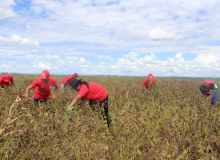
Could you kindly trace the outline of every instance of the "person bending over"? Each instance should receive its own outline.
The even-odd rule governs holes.
[[[56,78],[51,77],[48,70],[43,70],[41,74],[39,78],[38,78],[31,84],[26,88],[26,91],[24,95],[23,96],[26,100],[29,96],[29,90],[33,88],[36,88],[33,98],[34,98],[34,102],[37,106],[39,101],[42,103],[43,102],[47,102],[48,98],[51,98],[53,101],[56,97],[55,96],[58,90],[59,85],[55,79]],[[53,94],[51,94],[51,89],[54,85],[55,89]]]
[[[14,84],[13,76],[9,74],[6,74],[0,77],[0,87],[2,88],[7,87],[15,85]]]
[[[61,82],[61,93],[62,93],[68,90],[69,84],[72,80],[78,77],[78,73],[73,73],[75,74],[65,77]]]
[[[214,81],[210,80],[204,80],[200,85],[200,90],[201,92],[207,100],[209,99],[213,99],[211,101],[212,106],[213,105],[217,102],[218,93],[217,86]]]
[[[111,124],[111,121],[108,112],[108,93],[106,89],[100,85],[96,83],[92,82],[86,82],[81,80],[75,79],[74,79],[70,82],[70,86],[77,91],[78,91],[78,94],[76,96],[68,106],[69,107],[71,107],[78,103],[81,100],[89,100],[89,102],[90,108],[93,104],[98,103],[101,109],[101,116],[102,114],[105,121],[106,119],[109,128]]]
[[[149,77],[145,79],[142,85],[144,90],[151,90],[151,88],[157,84],[157,82],[155,78],[154,79],[153,74],[150,73],[148,76]]]

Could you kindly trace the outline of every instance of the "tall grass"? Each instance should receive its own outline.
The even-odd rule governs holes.
[[[113,122],[113,133],[109,132],[106,122],[103,120],[99,110],[92,111],[87,103],[76,107],[70,113],[65,110],[67,102],[70,102],[76,95],[76,91],[70,91],[64,94],[58,93],[55,101],[49,100],[48,104],[41,104],[37,108],[33,103],[33,99],[31,98],[17,102],[13,114],[16,118],[22,115],[32,115],[30,116],[23,116],[11,123],[9,128],[4,131],[2,135],[12,132],[14,134],[9,134],[0,139],[0,157],[3,159],[180,159],[220,159],[220,102],[213,106],[210,101],[206,102],[199,91],[199,85],[202,80],[172,79],[157,79],[158,85],[153,88],[151,92],[144,92],[141,86],[143,82],[144,78],[83,77],[83,80],[95,82],[105,87],[109,94],[109,113]],[[25,92],[25,88],[38,76],[29,76],[15,75],[15,86],[0,91],[0,125],[10,116],[9,111],[17,96],[22,96]],[[63,77],[59,76],[54,76],[60,84]],[[31,90],[30,97],[32,97],[34,90]],[[217,84],[220,84],[219,80],[215,80]]]

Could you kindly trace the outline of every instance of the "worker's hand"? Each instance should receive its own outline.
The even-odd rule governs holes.
[[[29,97],[27,93],[26,93],[22,96],[26,99]]]
[[[53,100],[55,100],[56,96],[54,95],[52,95],[51,98]]]

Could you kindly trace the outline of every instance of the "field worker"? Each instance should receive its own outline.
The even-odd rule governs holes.
[[[99,103],[99,105],[101,109],[101,113],[103,116],[104,120],[106,120],[109,128],[110,126],[110,118],[108,114],[108,93],[105,88],[100,85],[93,82],[87,82],[76,79],[74,79],[70,82],[70,86],[77,91],[78,91],[78,94],[76,96],[68,106],[69,107],[71,107],[75,105],[76,103],[81,104],[83,101],[81,103],[77,103],[81,100],[89,100],[89,105],[91,106],[96,103]]]
[[[75,74],[65,77],[61,82],[61,93],[62,93],[66,90],[67,92],[69,85],[69,83],[78,76],[78,73],[73,73]]]
[[[204,80],[200,85],[200,90],[205,97],[205,98],[209,99],[212,98],[211,104],[214,105],[217,101],[218,94],[217,87],[217,86],[214,81],[210,80]]]
[[[145,79],[142,85],[145,90],[149,89],[150,91],[152,87],[153,86],[157,84],[157,82],[156,80],[153,76],[153,74],[149,73],[148,78]]]
[[[13,86],[14,84],[13,76],[9,74],[6,74],[0,77],[0,87],[3,88],[6,86],[9,87],[9,86]]]
[[[36,88],[33,98],[34,98],[34,102],[37,106],[39,101],[42,102],[46,102],[48,98],[51,98],[53,101],[55,98],[55,96],[58,90],[58,86],[59,87],[57,82],[54,78],[50,76],[49,71],[45,70],[41,72],[41,74],[39,78],[38,78],[31,84],[26,88],[26,92],[23,96],[24,98],[28,98],[29,96],[29,90],[33,88]],[[51,89],[54,85],[55,89],[54,92],[51,96]]]

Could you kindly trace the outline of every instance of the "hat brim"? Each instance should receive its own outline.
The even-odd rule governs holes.
[[[74,79],[70,82],[70,86],[73,88],[77,86],[78,86],[78,85],[81,80],[80,78],[80,80],[76,79]]]
[[[71,85],[72,88],[76,87],[78,83],[74,83],[76,84]]]
[[[41,79],[45,79],[49,76],[40,76]]]

